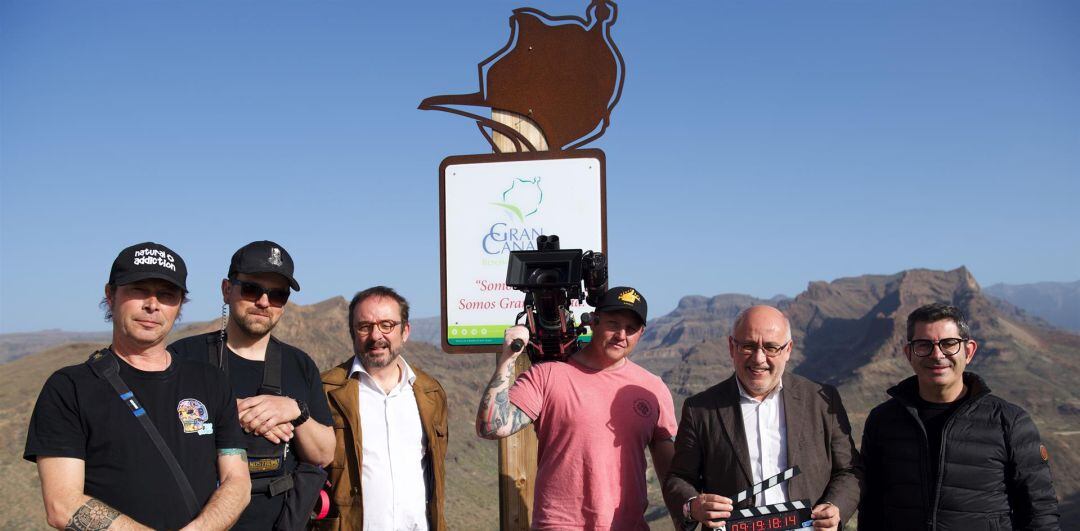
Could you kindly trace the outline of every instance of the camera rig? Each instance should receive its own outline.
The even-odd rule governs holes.
[[[583,314],[581,323],[576,322],[571,307],[573,301],[584,302],[594,307],[607,289],[607,260],[603,253],[578,249],[560,249],[559,237],[555,235],[539,235],[535,251],[512,251],[509,257],[506,286],[525,292],[524,309],[517,316],[514,324],[520,324],[523,316],[531,338],[526,346],[531,363],[550,361],[563,361],[581,348],[580,336],[587,331],[588,314]],[[522,347],[514,344],[515,351]]]

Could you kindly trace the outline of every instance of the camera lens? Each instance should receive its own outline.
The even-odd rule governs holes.
[[[531,273],[528,283],[531,285],[539,285],[554,284],[559,282],[559,271],[554,269],[537,269]]]

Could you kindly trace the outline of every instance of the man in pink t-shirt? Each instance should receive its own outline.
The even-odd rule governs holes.
[[[518,325],[507,330],[496,370],[482,398],[477,417],[477,433],[487,439],[504,438],[534,422],[539,441],[537,473],[532,525],[533,529],[591,529],[648,530],[644,515],[647,505],[644,449],[649,448],[658,478],[665,478],[673,454],[676,429],[672,396],[661,379],[628,359],[644,330],[647,311],[646,300],[634,288],[618,287],[609,289],[599,302],[591,324],[592,342],[565,362],[538,363],[513,381],[513,364],[520,351],[514,353],[509,345],[516,339],[528,340],[528,329]]]

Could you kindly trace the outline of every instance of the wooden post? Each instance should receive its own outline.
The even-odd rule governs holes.
[[[530,528],[536,473],[537,439],[534,427],[531,425],[512,436],[499,440],[499,482],[500,504],[500,528],[504,531],[526,531]],[[492,110],[492,118],[520,132],[539,150],[544,151],[548,149],[546,140],[536,124],[524,116],[499,110]],[[514,143],[499,132],[492,132],[492,138],[499,152],[515,152]],[[517,358],[514,369],[515,376],[532,366],[527,356],[523,354]]]

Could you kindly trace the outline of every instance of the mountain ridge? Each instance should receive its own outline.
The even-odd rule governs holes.
[[[837,386],[851,418],[857,443],[868,410],[887,398],[886,389],[912,373],[900,350],[906,337],[905,318],[912,309],[927,302],[940,301],[959,306],[968,316],[979,350],[969,368],[984,377],[995,393],[1026,408],[1036,422],[1050,451],[1055,483],[1066,518],[1080,518],[1080,396],[1073,383],[1080,371],[1080,335],[1053,327],[1004,301],[987,297],[970,271],[963,267],[948,271],[914,269],[887,275],[867,275],[811,283],[797,297],[772,300],[790,317],[795,348],[787,370]],[[444,383],[450,403],[451,446],[448,455],[448,515],[452,528],[478,528],[477,522],[497,522],[497,482],[495,444],[473,436],[473,418],[478,398],[494,367],[494,355],[446,355],[420,337],[438,338],[438,318],[416,319],[405,356]],[[681,299],[674,310],[651,321],[632,359],[662,377],[672,391],[678,413],[685,398],[729,377],[732,369],[726,341],[736,314],[747,307],[769,301],[745,295],[725,294],[710,297],[691,295]],[[15,502],[0,510],[0,519],[16,527],[38,527],[44,519],[34,466],[20,460],[30,409],[44,379],[56,368],[81,361],[102,343],[71,343],[52,347],[0,366],[0,443],[6,451],[0,461],[0,471],[12,480],[0,486],[0,494]],[[306,350],[323,370],[352,357],[346,322],[347,301],[340,296],[308,306],[289,305],[274,335]],[[670,528],[654,482],[649,491],[653,528]],[[219,320],[184,324],[170,339],[219,329]]]

